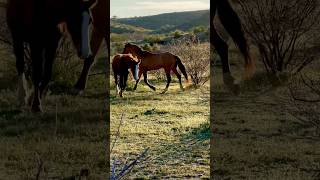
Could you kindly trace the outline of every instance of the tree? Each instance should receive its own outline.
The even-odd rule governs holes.
[[[277,74],[281,72],[289,72],[295,74],[299,72],[308,64],[314,60],[315,55],[309,51],[311,45],[309,41],[313,38],[317,38],[313,32],[319,23],[319,9],[317,8],[318,0],[263,0],[249,1],[239,0],[242,13],[242,17],[244,21],[244,27],[253,44],[257,47],[260,53],[261,59],[267,72],[274,74]]]

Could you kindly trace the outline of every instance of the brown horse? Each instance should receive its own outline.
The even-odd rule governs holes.
[[[125,90],[129,72],[128,73],[128,69],[130,69],[132,74],[133,74],[134,79],[137,80],[138,78],[138,64],[141,62],[136,58],[134,57],[130,54],[119,54],[115,56],[114,57],[112,63],[112,68],[114,75],[115,82],[117,90],[117,94],[118,93],[120,97],[123,97],[123,91]]]
[[[147,72],[153,70],[157,70],[163,68],[164,68],[166,75],[167,79],[167,83],[166,87],[163,91],[162,93],[165,93],[167,91],[171,81],[171,76],[170,74],[172,70],[176,75],[179,80],[181,90],[182,89],[183,90],[180,73],[176,70],[178,66],[180,70],[186,79],[187,80],[188,80],[188,76],[187,75],[186,70],[179,57],[172,54],[168,52],[162,53],[153,53],[143,50],[138,46],[130,43],[127,43],[123,51],[123,54],[126,54],[130,53],[134,56],[138,58],[141,62],[139,65],[139,69],[138,78],[135,85],[134,89],[135,91],[140,80],[142,73],[144,76],[144,81],[151,89],[155,91],[156,89],[155,87],[148,82],[147,76]]]
[[[88,74],[96,56],[101,45],[104,39],[107,46],[109,45],[109,39],[108,33],[109,29],[108,22],[110,17],[109,12],[109,1],[105,0],[97,0],[97,4],[91,9],[92,18],[93,20],[93,28],[91,36],[91,48],[92,56],[89,57],[85,59],[82,71],[80,76],[75,86],[76,91],[79,93],[85,89],[87,80]]]
[[[41,99],[43,92],[51,79],[53,60],[54,60],[58,44],[62,36],[61,30],[67,30],[71,37],[74,45],[78,51],[78,55],[85,58],[90,56],[89,33],[90,16],[89,9],[95,4],[96,0],[82,1],[84,0],[9,0],[7,7],[7,23],[12,36],[14,53],[16,58],[16,66],[18,73],[20,84],[18,89],[24,97],[24,102],[22,103],[28,104],[25,79],[24,44],[27,42],[30,48],[32,64],[32,80],[34,88],[34,94],[32,102],[32,112],[38,112],[42,110],[41,103]]]

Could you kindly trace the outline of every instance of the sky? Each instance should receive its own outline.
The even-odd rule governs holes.
[[[116,16],[120,18],[129,17],[154,15],[163,13],[178,12],[187,11],[202,10],[209,9],[210,7],[210,0],[112,0],[110,1],[111,9],[110,14],[112,18],[112,16]]]

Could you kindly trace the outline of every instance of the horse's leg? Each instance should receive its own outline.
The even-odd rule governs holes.
[[[127,71],[125,71],[124,73],[123,71],[122,80],[121,95],[121,97],[123,97],[123,93],[125,90],[127,85],[127,81],[129,72]]]
[[[116,93],[119,94],[120,92],[119,84],[118,77],[118,72],[117,74],[114,70],[114,77],[116,89]]]
[[[172,70],[175,74],[179,80],[180,88],[181,90],[185,90],[184,89],[182,84],[181,75],[177,70],[175,66]]]
[[[92,56],[88,58],[85,59],[82,71],[80,76],[77,82],[74,87],[78,92],[79,93],[85,89],[87,80],[88,74],[93,63],[96,55],[102,42],[103,38],[103,33],[102,33],[96,28],[94,28],[92,32],[91,46],[92,52]]]
[[[137,88],[137,86],[140,81],[142,74],[142,73],[140,70],[138,74],[138,79],[137,79],[133,90],[135,91]]]
[[[32,67],[32,79],[34,87],[34,94],[32,104],[32,112],[40,112],[42,111],[40,95],[40,85],[42,78],[42,73],[43,59],[42,55],[43,51],[43,48],[41,48],[37,45],[31,45],[30,47],[31,51]]]
[[[58,45],[60,37],[60,35],[58,34],[56,34],[55,39],[53,36],[51,40],[48,40],[45,48],[44,61],[43,77],[41,82],[40,89],[40,97],[42,98],[44,95],[44,93],[47,89],[47,87],[52,77],[52,69],[53,63]]]
[[[212,39],[211,41],[215,48],[217,52],[220,57],[222,64],[223,76],[223,80],[226,86],[234,92],[238,92],[239,88],[239,86],[234,83],[234,78],[231,74],[230,70],[230,66],[228,56],[228,46],[226,42],[222,40],[222,39],[218,34],[215,29],[216,28],[213,28],[211,29],[213,33],[212,35]]]
[[[28,88],[24,71],[25,62],[24,61],[24,49],[23,42],[21,38],[16,38],[13,33],[13,48],[16,59],[16,67],[18,74],[18,101],[20,106],[23,106],[28,104]]]
[[[119,92],[120,97],[123,97],[123,92],[125,91],[127,79],[128,77],[128,71],[125,71],[125,70],[121,72],[120,79],[120,94]]]
[[[144,81],[152,90],[156,91],[156,88],[149,83],[147,77],[147,72],[148,71],[144,72],[143,71]]]
[[[123,97],[123,87],[122,89],[123,86],[124,76],[121,72],[120,74],[120,76],[119,89],[120,89],[119,94],[120,97]]]
[[[171,81],[171,77],[170,72],[172,70],[165,70],[167,79],[167,84],[165,88],[162,92],[161,94],[163,94],[167,91]]]

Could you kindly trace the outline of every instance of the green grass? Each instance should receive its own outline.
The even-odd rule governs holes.
[[[130,86],[124,94],[123,100],[116,95],[114,84],[112,85],[111,94],[111,139],[114,140],[123,113],[123,124],[120,129],[120,136],[112,152],[111,157],[116,159],[121,162],[125,162],[127,159],[132,160],[146,148],[150,148],[147,156],[148,158],[137,165],[130,174],[130,178],[139,178],[143,179],[160,178],[166,178],[170,179],[177,178],[209,178],[209,140],[210,136],[209,127],[209,87],[207,86],[197,89],[189,87],[184,91],[180,90],[176,78],[171,85],[165,94],[160,94],[161,90],[165,87],[165,81],[158,82],[154,79],[150,82],[156,86],[157,92],[153,91],[142,82],[138,85],[138,89],[135,92],[131,91],[134,82],[129,82]]]
[[[106,124],[104,104],[106,91],[105,86],[106,81],[105,76],[98,75],[89,77],[87,89],[83,95],[79,96],[75,96],[63,94],[50,94],[46,96],[42,104],[45,112],[38,114],[34,114],[27,111],[23,111],[18,106],[15,87],[16,87],[14,63],[14,59],[9,59],[2,62],[9,64],[1,69],[2,75],[0,78],[0,82],[7,82],[0,85],[0,179],[35,179],[38,171],[40,169],[40,179],[61,179],[78,175],[81,169],[89,169],[91,179],[103,179],[107,173],[106,138]],[[99,68],[94,67],[92,72]]]

